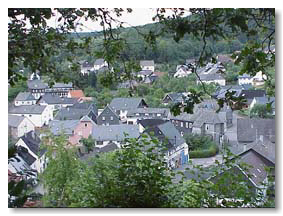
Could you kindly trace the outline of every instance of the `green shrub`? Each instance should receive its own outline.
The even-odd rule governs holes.
[[[192,158],[202,158],[211,157],[217,154],[219,150],[219,148],[217,144],[213,143],[211,143],[210,147],[208,149],[200,150],[190,151],[189,153],[189,157]]]

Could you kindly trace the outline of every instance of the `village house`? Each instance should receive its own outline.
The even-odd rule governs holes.
[[[141,60],[140,62],[140,66],[142,70],[150,70],[150,71],[154,72],[155,67],[154,62],[153,60]]]
[[[177,65],[175,74],[174,75],[175,78],[179,78],[186,77],[190,74],[192,73],[191,69],[187,68],[189,67],[185,65]]]
[[[139,119],[137,120],[137,124],[139,127],[139,132],[142,133],[147,129],[148,129],[155,126],[162,124],[166,122],[168,122],[168,120],[166,120],[159,118],[150,118],[146,119]]]
[[[97,125],[115,125],[120,124],[119,116],[118,116],[112,108],[111,108],[108,104],[98,116],[97,119]]]
[[[142,70],[137,73],[137,77],[139,77],[143,83],[146,79],[147,78],[149,78],[153,73],[153,71],[151,70]]]
[[[169,93],[167,94],[166,94],[162,101],[163,106],[164,105],[168,105],[170,104],[179,103],[177,102],[183,103],[186,97],[184,94],[185,93]]]
[[[41,127],[45,125],[48,125],[51,120],[53,120],[53,114],[52,110],[47,107],[49,106],[33,105],[21,105],[23,106],[19,106],[15,107],[9,111],[9,114],[14,115],[27,117],[34,125],[36,127]]]
[[[67,97],[70,98],[74,98],[78,99],[84,97],[85,97],[84,92],[81,90],[70,90],[68,93]]]
[[[81,65],[81,72],[83,75],[87,74],[87,76],[90,72],[94,72],[95,68],[94,70],[94,64],[87,61],[84,61]]]
[[[77,103],[77,100],[74,98],[64,98],[60,97],[57,95],[53,95],[49,93],[40,97],[40,98],[37,103],[37,104],[45,106],[44,105],[48,106],[52,111],[54,111],[63,108],[63,107],[72,106],[76,103]]]
[[[14,115],[8,115],[8,135],[15,139],[16,139],[24,135],[24,134],[35,130],[35,127],[33,123],[26,117]]]
[[[244,98],[246,101],[244,102],[245,106],[245,108],[249,108],[252,102],[255,97],[264,97],[266,94],[265,90],[242,90],[239,96],[240,97]]]
[[[166,122],[166,123],[154,126],[147,129],[143,132],[143,134],[147,134],[149,137],[153,136],[159,140],[161,142],[165,144],[168,149],[166,153],[165,154],[165,158],[169,167],[171,168],[175,168],[188,163],[189,156],[188,151],[188,146],[178,131],[171,122]]]
[[[92,119],[96,124],[97,122],[98,111],[96,105],[92,103],[77,103],[72,106],[60,109],[56,115],[55,118],[57,120],[78,120],[82,118],[82,117],[86,115]]]
[[[48,87],[48,85],[44,83],[40,80],[28,80],[27,84],[29,92],[33,95],[35,99],[39,99],[40,97],[40,96],[44,95],[46,90]]]
[[[23,154],[27,155],[27,153],[31,155],[34,158],[32,163],[27,162],[31,168],[37,170],[38,173],[40,173],[45,169],[46,165],[46,159],[45,157],[46,149],[41,149],[40,146],[41,141],[34,131],[30,131],[30,132],[23,135],[18,141],[15,145],[18,147],[22,147],[26,149],[28,151],[26,152],[23,148],[20,154],[19,155]],[[32,158],[29,156],[28,156],[28,157]]]
[[[215,111],[205,110],[201,110],[194,115],[198,116],[194,122],[192,126],[193,126],[192,133],[201,134],[199,135],[206,136],[211,136],[212,140],[219,144],[221,144],[223,140],[224,130],[224,123],[219,117]]]
[[[95,147],[101,148],[106,146],[112,143],[116,144],[121,149],[121,145],[126,143],[125,140],[127,138],[138,138],[140,134],[139,131],[138,125],[131,125],[121,124],[119,125],[107,125],[109,126],[100,125],[94,126],[92,132],[92,136],[95,141]]]
[[[147,108],[138,108],[129,110],[127,114],[127,124],[137,124],[137,122],[139,119],[158,118],[163,119],[167,119],[169,115],[170,112],[168,108],[149,108],[145,107]]]
[[[25,105],[32,105],[36,104],[36,100],[37,101],[33,95],[29,92],[19,92],[14,101],[14,105],[16,106]]]
[[[202,74],[199,76],[201,81],[204,83],[209,84],[213,83],[216,84],[221,85],[219,86],[224,86],[226,85],[226,81],[221,74],[216,73],[212,73],[210,74]],[[198,79],[197,82],[197,84],[200,84],[201,83]]]
[[[126,122],[127,120],[127,114],[129,110],[139,108],[143,108],[148,107],[148,106],[144,100],[143,98],[115,98],[111,101],[110,105],[111,109],[115,111],[118,116],[119,114],[120,119],[122,122]]]
[[[108,63],[102,58],[98,58],[100,59],[96,59],[94,63],[94,67],[93,65],[95,71],[101,70],[102,68],[107,67],[108,67]]]
[[[82,138],[87,138],[92,134],[92,130],[95,125],[97,125],[87,116],[85,116],[79,120],[78,124],[74,127],[72,131],[72,135],[70,136],[69,137],[69,142],[71,145],[82,146],[82,142],[81,144],[80,141]]]
[[[239,143],[244,145],[244,149],[248,146],[255,144],[261,143],[265,144],[270,142],[274,144],[275,142],[275,119],[239,119],[238,117],[237,122],[237,139]]]
[[[181,114],[176,116],[172,115],[169,117],[170,121],[175,127],[179,132],[181,135],[182,136],[186,135],[184,134],[188,134],[192,133],[193,123],[197,117],[196,115],[185,113],[181,113]]]
[[[67,97],[69,91],[74,89],[73,86],[74,85],[70,82],[68,83],[56,83],[51,87],[47,88],[45,91],[45,93],[50,93],[54,95],[57,95],[61,97]]]
[[[79,123],[80,120],[52,120],[49,125],[50,131],[54,136],[58,136],[62,134],[66,135],[68,138],[74,134],[74,130]]]
[[[267,78],[267,76],[260,71],[259,72],[258,71],[254,77],[253,75],[253,77],[248,74],[244,73],[246,74],[240,75],[238,77],[238,84],[240,85],[247,84],[251,84],[253,86],[259,86],[264,84],[264,82]]]

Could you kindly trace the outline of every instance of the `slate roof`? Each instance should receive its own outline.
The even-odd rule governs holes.
[[[252,147],[252,151],[253,150],[259,154],[263,157],[267,159],[275,165],[276,160],[275,157],[276,148],[275,143],[264,141],[266,142],[260,143],[258,143]]]
[[[141,60],[140,62],[140,66],[154,66],[154,60]]]
[[[189,121],[193,121],[195,120],[194,116],[196,115],[192,114],[186,113],[181,113],[181,114],[176,116],[172,115],[171,114],[170,119],[174,120]]]
[[[56,135],[60,135],[63,130],[65,135],[72,135],[72,133],[75,128],[79,123],[79,120],[61,120],[63,121],[58,120],[54,120],[50,122],[49,127],[52,134]]]
[[[94,126],[92,132],[92,137],[97,141],[122,141],[126,138],[138,138],[139,136],[139,129],[138,125],[131,125],[121,124],[119,125],[113,125],[103,126],[105,125]],[[124,133],[128,134],[127,135],[126,137]]]
[[[68,83],[56,83],[51,87],[54,88],[73,88],[73,84],[70,82]]]
[[[84,68],[91,68],[95,65],[87,61],[84,61],[81,66]]]
[[[44,83],[40,80],[28,80],[28,83],[27,84],[29,89],[44,89],[48,88],[48,85]]]
[[[239,97],[241,93],[244,88],[241,86],[237,85],[235,86],[223,86],[219,87],[217,91],[214,93],[215,97],[219,99],[221,98],[225,98],[225,96],[226,92],[231,92],[235,91],[234,95],[232,96]]]
[[[81,109],[70,107],[66,107],[68,108],[63,108],[59,110],[55,117],[56,120],[76,120],[81,119],[81,118],[89,113],[89,110],[85,109]]]
[[[73,104],[77,103],[77,100],[74,98],[62,98],[57,95],[47,94],[49,93],[42,95],[38,102],[39,103],[45,102],[50,105],[53,104]]]
[[[14,114],[42,114],[42,113],[45,109],[48,106],[34,105],[23,105],[15,107],[9,111],[9,113]]]
[[[15,99],[15,101],[27,101],[36,100],[33,95],[29,92],[19,92]]]
[[[21,122],[26,118],[22,116],[12,115],[8,115],[8,126],[14,127],[18,127]]]
[[[110,106],[115,110],[127,110],[131,109],[138,108],[139,104],[143,101],[143,98],[115,98],[111,101]]]
[[[168,121],[169,120],[157,119],[152,118],[150,119],[139,119],[137,120],[137,124],[141,124],[143,127],[147,129],[148,128],[156,126],[164,123]]]
[[[248,90],[252,88],[253,86],[250,84],[243,84],[241,85],[243,89],[244,90]]]
[[[193,127],[201,127],[204,123],[209,124],[216,124],[223,123],[225,122],[221,121],[218,115],[215,111],[205,110],[201,110],[193,115],[195,115],[197,117],[193,124]]]
[[[72,107],[72,108],[79,109],[87,109],[85,110],[93,109],[94,113],[97,115],[98,110],[95,104],[91,102],[84,102],[82,103],[75,103]]]
[[[105,62],[103,58],[98,58],[100,59],[96,59],[94,63],[94,65],[101,65],[105,63],[103,62]]]
[[[20,146],[17,148],[17,152],[18,154],[29,166],[33,164],[36,160],[37,159],[33,157],[28,151],[28,149],[24,148],[26,147]]]
[[[253,78],[248,74],[244,73],[244,74],[238,76],[238,78]]]
[[[183,99],[184,95],[181,93],[168,93],[168,95],[167,93],[163,99],[164,101],[166,97],[169,96],[171,99],[173,103],[181,102],[185,99]]]
[[[181,136],[179,132],[171,122],[167,122],[163,124],[157,126],[159,129],[163,134],[167,139],[168,137],[169,143],[170,143],[174,146],[178,146],[184,143],[185,143],[185,141],[183,137]]]
[[[119,148],[118,147],[115,143],[110,142],[110,143],[103,147],[98,149],[99,154],[100,153],[105,152],[111,152]]]
[[[161,114],[163,116],[168,116],[169,112],[169,109],[167,108],[134,108],[136,109],[132,109],[128,111],[127,116],[136,116],[136,113],[143,114],[147,113],[150,114]]]
[[[202,81],[206,81],[219,80],[225,80],[222,75],[215,72],[210,72],[212,73],[204,74],[199,75],[199,76]]]
[[[69,92],[71,96],[71,98],[76,98],[85,97],[84,92],[81,90],[70,90]]]
[[[39,137],[36,135],[34,131],[27,132],[24,136],[20,137],[23,141],[34,154],[39,156],[39,159],[46,151],[46,149],[40,149],[40,145],[41,141]]]
[[[242,90],[241,94],[239,95],[247,99],[253,99],[255,97],[262,97],[266,95],[266,94],[265,90]]]
[[[113,114],[115,116],[117,116],[115,117],[119,119],[119,117],[116,113],[111,107],[110,105],[107,105],[99,115],[100,116],[106,114],[108,114],[110,110],[111,114]]]
[[[266,138],[272,142],[275,142],[275,119],[237,119],[237,136],[238,142],[253,142],[260,139],[261,136]],[[256,140],[256,136],[257,134],[257,138]]]

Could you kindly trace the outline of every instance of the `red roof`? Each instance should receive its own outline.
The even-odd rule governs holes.
[[[82,90],[71,90],[69,91],[71,98],[78,98],[85,97],[85,96]]]

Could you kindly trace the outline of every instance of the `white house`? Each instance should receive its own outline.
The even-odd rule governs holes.
[[[14,105],[16,106],[25,105],[32,105],[36,104],[37,101],[33,95],[29,92],[19,92],[14,101]]]
[[[83,75],[88,74],[91,72],[92,72],[96,69],[94,69],[94,64],[91,63],[87,61],[84,61],[81,65],[81,72]]]
[[[26,117],[14,115],[8,115],[8,120],[9,136],[10,134],[13,138],[17,138],[23,136],[24,134],[35,130],[35,127],[33,123]]]
[[[99,70],[104,67],[108,67],[108,63],[102,58],[98,58],[100,59],[96,59],[94,63],[94,67],[93,65],[94,70]]]
[[[40,149],[40,143],[41,141],[34,131],[32,131],[28,133],[21,137],[15,145],[18,147],[21,147],[25,148],[28,151],[26,152],[19,152],[19,154],[23,156],[22,157],[25,161],[26,156],[23,155],[26,155],[27,153],[30,154],[33,158],[35,158],[30,161],[26,161],[30,166],[33,169],[37,170],[38,173],[40,173],[45,169],[46,163],[46,159],[45,155],[46,149]],[[18,151],[22,151],[20,150],[22,149],[18,148]]]
[[[141,61],[140,62],[140,66],[142,69],[143,70],[149,70],[153,72],[154,72],[154,67],[155,69],[154,65],[154,61],[152,60],[143,60]]]
[[[258,71],[254,77],[253,76],[253,80],[252,84],[253,86],[257,86],[264,85],[264,83],[267,78],[267,77],[266,75],[261,72],[263,71],[259,71],[259,73]]]
[[[48,106],[48,107],[52,112],[59,109],[64,108],[68,106],[73,106],[76,102],[77,104],[77,99],[73,98],[59,97],[58,95],[46,94],[42,96],[41,96],[38,102],[39,105],[44,106]]]
[[[49,121],[53,120],[53,113],[51,109],[47,106],[35,105],[25,106],[27,105],[21,105],[23,106],[18,106],[10,110],[9,114],[14,115],[27,117],[35,126],[36,127],[41,127],[49,124]]]
[[[200,75],[200,78],[202,82],[208,84],[212,83],[217,84],[221,86],[225,86],[226,84],[226,80],[222,77],[223,76],[217,73],[212,73],[214,74],[204,74]],[[201,81],[197,80],[197,84],[200,84],[200,82]]]
[[[243,74],[243,75],[238,76],[238,83],[239,85],[248,84],[252,84],[253,82],[253,77],[251,77],[251,76],[247,74]]]
[[[174,75],[175,78],[179,78],[186,77],[193,72],[185,65],[177,65],[176,72]]]

